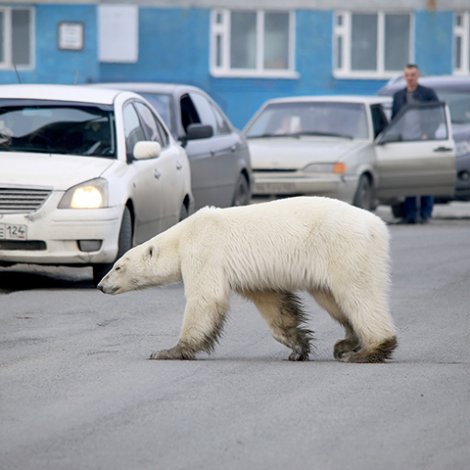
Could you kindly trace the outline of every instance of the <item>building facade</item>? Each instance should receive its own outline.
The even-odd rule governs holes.
[[[404,63],[418,63],[423,74],[470,74],[470,0],[397,0],[392,4],[387,0],[292,0],[288,2],[277,0],[198,0],[97,1],[70,1],[0,2],[0,83],[80,83],[126,81],[144,81],[183,82],[201,87],[214,97],[237,126],[242,127],[262,102],[271,97],[312,94],[373,94],[388,80],[400,74]]]

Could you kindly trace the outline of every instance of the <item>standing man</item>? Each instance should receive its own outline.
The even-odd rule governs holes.
[[[418,80],[420,75],[418,66],[415,64],[407,64],[404,69],[404,77],[406,84],[405,88],[396,92],[393,97],[392,113],[391,118],[393,119],[398,113],[402,107],[408,104],[423,102],[433,102],[438,101],[438,97],[433,89],[419,85]],[[405,197],[403,208],[403,219],[405,223],[416,224],[418,221],[418,211],[417,202],[418,198],[415,196]],[[427,223],[431,217],[434,203],[434,196],[420,196],[420,206],[419,210],[422,223]]]

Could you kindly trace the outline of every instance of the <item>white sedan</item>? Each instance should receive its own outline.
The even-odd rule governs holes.
[[[132,92],[63,85],[0,85],[0,265],[6,266],[18,263],[82,266],[93,266],[94,282],[98,282],[116,259],[135,244],[141,243],[174,224],[191,212],[193,201],[191,192],[189,163],[185,151],[177,144],[160,118],[146,100]]]
[[[253,196],[320,195],[337,198],[369,210],[373,210],[378,203],[393,204],[408,195],[452,195],[455,179],[455,145],[451,134],[449,113],[445,103],[431,103],[410,105],[402,110],[392,123],[388,122],[387,114],[391,101],[385,97],[347,96],[309,96],[274,99],[266,102],[248,123],[244,131],[249,143],[254,179]]]

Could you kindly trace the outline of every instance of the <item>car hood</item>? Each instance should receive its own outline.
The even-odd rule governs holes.
[[[93,157],[41,154],[0,152],[0,184],[28,186],[41,186],[53,188],[57,190],[66,190],[72,186],[80,183],[100,176],[107,169],[117,161],[115,160]]]
[[[291,138],[275,137],[277,138],[257,138],[248,140],[250,150],[252,165],[253,169],[284,169],[302,168],[311,163],[332,163],[344,160],[344,157],[364,145],[364,141],[330,138],[309,137]]]

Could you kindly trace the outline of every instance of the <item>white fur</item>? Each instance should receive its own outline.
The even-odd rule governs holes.
[[[185,220],[126,253],[99,285],[104,292],[119,293],[148,286],[183,281],[187,303],[180,341],[204,335],[227,309],[230,290],[245,294],[254,301],[265,293],[307,290],[337,320],[346,327],[347,338],[355,333],[363,347],[371,348],[396,334],[388,309],[389,269],[389,237],[387,228],[381,219],[371,213],[337,200],[319,197],[296,197],[242,207],[224,208],[204,208]]]

